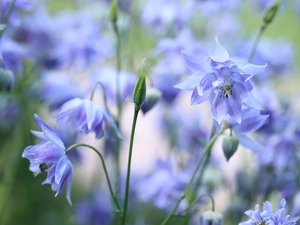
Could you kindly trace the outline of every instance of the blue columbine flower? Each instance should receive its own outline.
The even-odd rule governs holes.
[[[29,169],[36,175],[40,174],[42,172],[47,172],[47,179],[41,184],[50,184],[53,191],[56,191],[56,196],[61,192],[64,184],[66,181],[66,197],[69,203],[72,204],[70,196],[73,178],[73,165],[69,160],[67,156],[65,151],[65,147],[62,141],[54,132],[39,116],[35,114],[34,117],[39,127],[41,128],[42,132],[36,131],[31,131],[34,135],[43,140],[41,143],[32,146],[28,146],[23,152],[22,157],[29,159],[30,163]]]
[[[118,137],[122,137],[112,117],[108,111],[104,106],[100,105],[93,104],[93,102],[89,99],[85,99],[75,98],[70,100],[63,104],[59,111],[54,117],[58,119],[62,119],[64,118],[68,121],[82,133],[87,134],[93,130],[96,134],[96,138],[101,138],[104,134],[104,129],[105,127],[108,134],[109,130],[108,124],[112,127]]]
[[[284,213],[286,203],[286,199],[282,199],[279,204],[276,212],[273,212],[272,206],[270,202],[266,201],[263,205],[263,210],[261,213],[258,203],[255,207],[255,210],[248,210],[244,213],[251,219],[247,221],[239,223],[239,225],[259,225],[257,224],[266,225],[296,225],[296,223],[299,218],[289,218],[290,216],[288,215],[284,216],[283,211]]]
[[[249,79],[254,75],[263,72],[266,66],[267,65],[261,66],[245,63],[236,63],[231,60],[228,53],[220,44],[217,38],[215,40],[215,45],[211,55],[208,57],[200,55],[200,56],[182,52],[184,58],[191,69],[195,71],[195,73],[185,81],[175,86],[175,87],[186,90],[193,90],[191,100],[191,104],[199,104],[207,100],[211,101],[211,110],[213,119],[220,124],[227,115],[231,116],[236,122],[241,123],[242,106],[246,106],[252,108],[260,108],[258,104],[253,100],[253,96],[251,92],[253,87]]]

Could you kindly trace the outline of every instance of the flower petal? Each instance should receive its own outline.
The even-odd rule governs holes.
[[[216,96],[215,97],[212,103],[211,108],[212,115],[214,120],[215,120],[220,124],[225,117],[226,117],[227,113],[227,105],[225,100],[221,96],[220,98],[218,93],[214,95]]]
[[[221,46],[221,44],[219,42],[217,37],[215,37],[215,45],[212,51],[210,58],[215,61],[219,62],[223,62],[229,60],[229,55],[225,48]]]
[[[56,166],[55,175],[55,183],[58,184],[58,188],[57,192],[55,196],[57,196],[62,190],[64,183],[68,180],[67,194],[67,198],[70,204],[71,204],[70,195],[73,177],[73,166],[66,155],[59,160]],[[71,176],[70,180],[67,179]]]
[[[201,79],[207,74],[205,74],[201,72],[198,72],[194,74],[181,83],[178,84],[173,87],[178,88],[184,90],[193,90],[197,84],[198,83],[202,80]]]
[[[244,134],[255,131],[261,127],[269,116],[270,115],[261,115],[259,110],[254,109],[244,109],[242,113],[242,120],[241,124],[238,124],[234,126],[234,129],[240,132],[240,133]]]
[[[187,65],[194,71],[211,72],[212,72],[212,70],[210,66],[208,61],[208,57],[200,55],[196,55],[182,51],[182,55]]]
[[[239,68],[244,74],[250,74],[255,75],[263,72],[265,69],[267,65],[268,64],[266,64],[262,66],[255,65],[253,64],[249,64],[249,63]],[[250,78],[252,77],[248,77],[248,79]]]
[[[237,136],[239,140],[239,143],[243,146],[255,152],[259,152],[266,151],[268,150],[263,146],[255,141],[244,135],[240,134],[236,132],[235,131],[235,136]]]
[[[93,104],[89,99],[85,99],[83,102],[84,104],[84,108],[86,115],[86,121],[87,127],[90,131],[91,130],[93,122],[94,122],[96,116],[96,112],[95,108]]]
[[[197,88],[195,88],[192,93],[191,100],[191,105],[200,104],[205,101],[209,99],[210,95],[210,91],[208,91],[204,92],[202,96],[199,95]]]
[[[61,118],[69,114],[76,108],[80,105],[82,104],[82,99],[78,98],[73,98],[75,99],[72,99],[64,103],[57,114],[53,116],[55,117],[53,118]]]
[[[47,142],[43,142],[32,146],[28,146],[24,151],[22,155],[23,158],[26,158],[30,160],[31,161],[35,162],[37,161],[43,163],[41,162],[50,163],[57,163],[60,158],[65,154],[65,151],[53,144],[53,143],[49,141]]]
[[[47,139],[59,147],[59,148],[64,149],[66,148],[61,140],[47,124],[36,114],[34,114],[34,119],[35,117],[36,122],[41,128],[44,135]],[[43,137],[42,139],[44,139]]]

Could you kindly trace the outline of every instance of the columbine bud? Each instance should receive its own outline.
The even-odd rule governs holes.
[[[110,19],[113,24],[116,24],[118,17],[118,7],[117,2],[118,2],[117,0],[113,0],[111,3],[110,14]]]
[[[238,147],[239,143],[239,141],[236,137],[232,136],[227,136],[223,138],[223,141],[222,146],[224,154],[227,160],[228,161],[233,155],[236,151]]]
[[[213,211],[209,210],[201,214],[200,221],[200,225],[222,225],[223,221],[223,215],[218,212]]]
[[[265,25],[270,24],[274,18],[278,10],[281,3],[281,0],[277,0],[275,1],[267,8],[263,17],[263,22],[264,20]]]
[[[140,73],[139,77],[136,83],[134,91],[134,95],[133,100],[135,104],[135,109],[138,110],[140,109],[145,99],[146,93],[146,72],[145,68],[143,68]]]
[[[15,83],[15,79],[12,71],[1,68],[0,69],[0,91],[6,90],[7,91],[11,91],[11,90]]]
[[[150,88],[147,89],[146,94],[145,100],[141,107],[141,109],[144,114],[148,112],[158,101],[161,97],[162,94],[158,89],[150,87]]]

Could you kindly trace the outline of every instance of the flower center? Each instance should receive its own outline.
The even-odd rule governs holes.
[[[220,86],[220,89],[222,93],[220,96],[220,97],[224,97],[228,98],[228,97],[232,96],[233,92],[232,93],[233,82],[232,84],[228,83],[222,86]]]
[[[52,166],[52,163],[41,163],[39,166],[40,171],[43,172],[44,172]]]

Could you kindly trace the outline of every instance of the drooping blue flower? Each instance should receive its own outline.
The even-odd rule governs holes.
[[[37,175],[43,172],[47,172],[47,179],[41,184],[50,184],[53,191],[56,191],[56,197],[61,192],[64,184],[66,183],[66,198],[71,205],[71,192],[73,177],[73,166],[65,152],[65,147],[62,141],[46,123],[35,113],[34,117],[37,124],[41,128],[42,132],[38,131],[31,131],[34,135],[43,140],[42,142],[35,145],[30,146],[26,147],[22,155],[23,158],[26,158],[30,161],[30,165],[29,169]]]
[[[299,218],[290,218],[289,214],[284,216],[283,212],[285,211],[286,200],[282,199],[278,205],[276,212],[273,212],[273,209],[271,203],[267,201],[263,203],[263,210],[261,213],[258,203],[255,207],[255,210],[248,210],[244,213],[251,219],[247,221],[239,223],[239,225],[256,225],[260,224],[271,225],[296,225],[296,223]]]
[[[251,64],[233,62],[230,58],[228,53],[220,44],[216,37],[214,49],[209,57],[190,54],[183,51],[183,56],[189,66],[195,73],[185,81],[175,86],[175,87],[186,90],[193,90],[191,100],[191,104],[199,104],[207,100],[211,101],[211,111],[213,119],[220,124],[227,115],[233,118],[237,122],[241,124],[242,106],[246,106],[250,108],[255,108],[259,109],[260,107],[255,101],[251,92],[253,88],[250,79],[254,75],[263,72],[266,66],[259,66]]]
[[[108,111],[104,106],[100,105],[93,104],[93,102],[89,99],[85,99],[75,98],[70,100],[63,104],[59,111],[54,117],[58,119],[64,119],[64,118],[68,121],[82,133],[87,134],[92,131],[94,131],[96,135],[96,138],[101,138],[104,134],[104,128],[107,134],[109,131],[109,126],[111,126],[115,132],[118,137],[122,137],[112,117]]]

